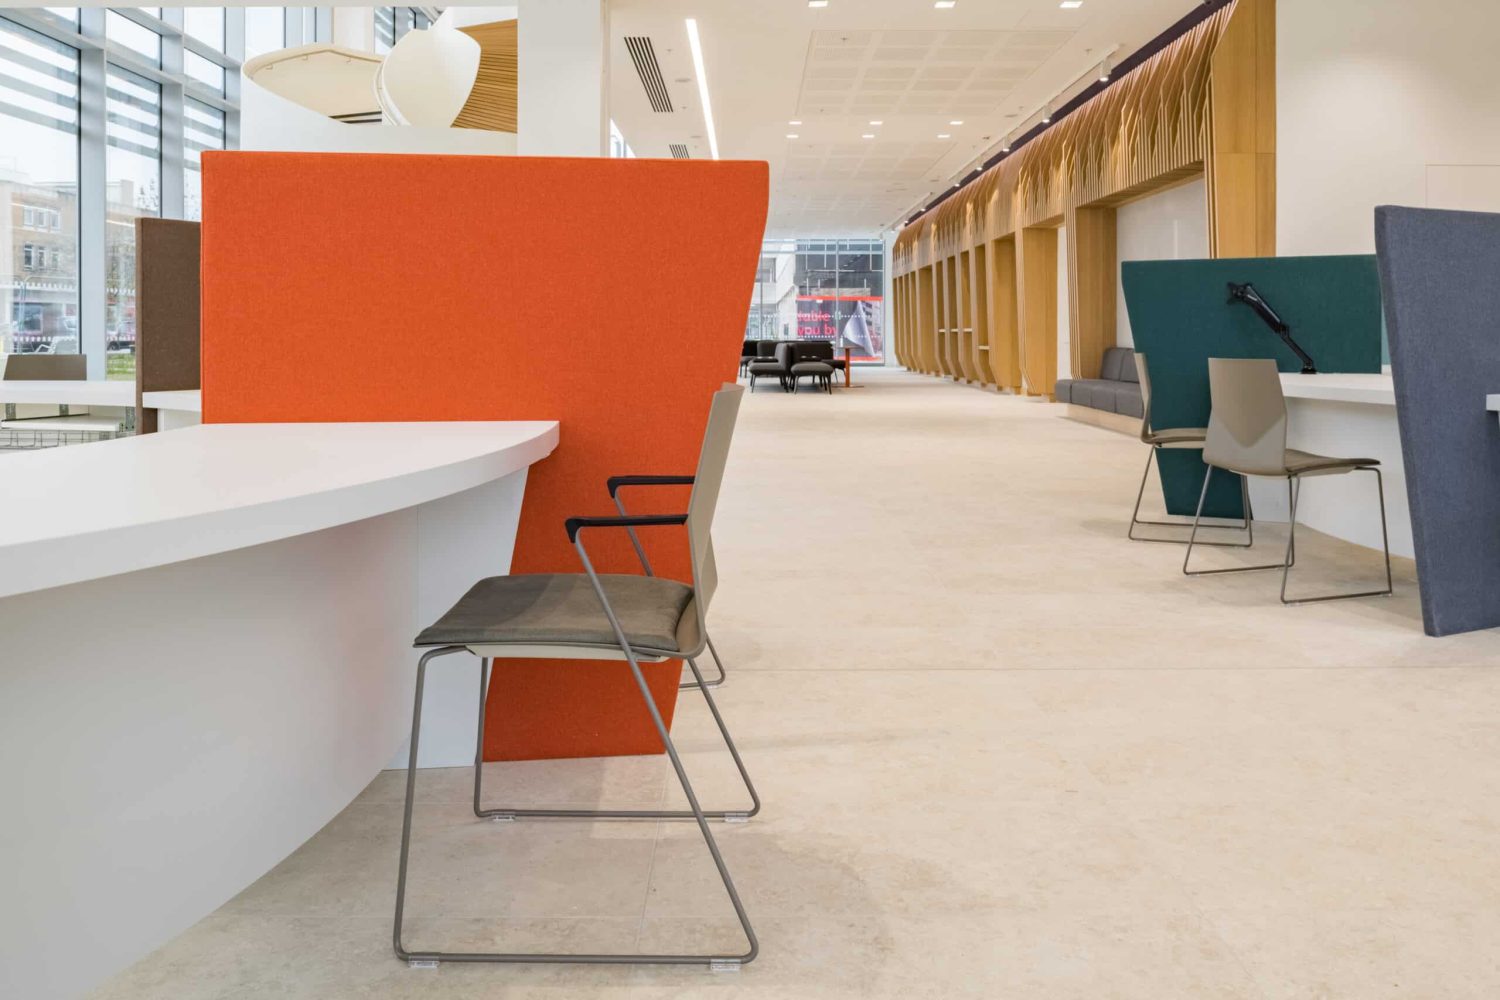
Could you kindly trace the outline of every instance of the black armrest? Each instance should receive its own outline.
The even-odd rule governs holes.
[[[687,514],[671,514],[669,515],[599,516],[573,517],[566,519],[565,525],[570,542],[575,542],[579,530],[586,527],[627,527],[684,525],[687,520]]]
[[[607,481],[609,493],[612,498],[616,495],[618,489],[625,486],[668,485],[693,485],[695,476],[689,475],[628,475],[610,477]]]

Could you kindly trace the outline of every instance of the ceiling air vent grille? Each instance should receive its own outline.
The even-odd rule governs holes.
[[[674,159],[690,159],[690,154],[688,148],[685,144],[677,143],[673,143],[668,146]]]
[[[651,106],[655,112],[670,113],[675,110],[667,90],[650,38],[643,36],[625,36],[624,41],[644,88]]]

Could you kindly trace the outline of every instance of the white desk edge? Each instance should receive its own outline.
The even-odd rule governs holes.
[[[212,555],[350,523],[448,496],[520,471],[550,454],[560,438],[556,421],[201,425],[159,434],[6,456],[7,493],[29,517],[0,520],[0,598]]]

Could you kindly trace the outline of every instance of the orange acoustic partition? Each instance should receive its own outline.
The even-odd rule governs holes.
[[[563,527],[568,515],[614,513],[605,485],[609,475],[692,473],[714,388],[734,377],[766,219],[768,172],[764,163],[402,155],[361,155],[210,152],[203,154],[202,386],[205,422],[271,422],[558,419],[562,441],[553,455],[530,470],[511,572],[576,572],[581,568]],[[617,661],[498,661],[491,688],[484,756],[492,760],[650,753],[662,750],[625,664]],[[682,529],[654,528],[642,532],[657,572],[686,581],[690,568]],[[598,530],[587,535],[590,556],[601,572],[640,572],[624,531]],[[656,488],[629,495],[633,511],[667,513],[685,510],[686,488]],[[659,706],[670,722],[681,665],[676,661],[645,667]]]

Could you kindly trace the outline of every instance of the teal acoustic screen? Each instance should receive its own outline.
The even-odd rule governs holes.
[[[1130,261],[1122,263],[1122,284],[1136,350],[1145,353],[1152,382],[1152,428],[1206,427],[1210,409],[1207,358],[1274,358],[1282,371],[1300,372],[1301,362],[1249,306],[1229,302],[1227,284],[1250,282],[1288,325],[1292,335],[1314,361],[1319,372],[1374,373],[1382,369],[1382,314],[1379,282],[1374,255],[1194,260]],[[1205,470],[1198,451],[1158,451],[1158,463],[1168,512],[1190,516],[1196,508]],[[1231,474],[1215,473],[1205,505],[1205,516],[1236,518],[1243,517],[1238,481]]]

